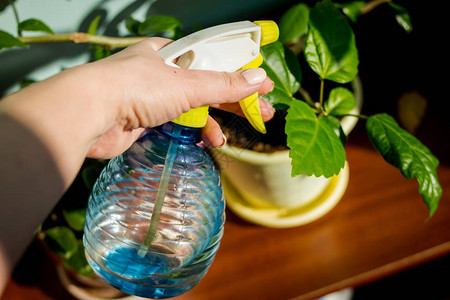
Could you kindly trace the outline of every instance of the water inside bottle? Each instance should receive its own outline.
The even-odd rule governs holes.
[[[176,288],[172,288],[177,285],[177,281],[183,281],[183,278],[177,279],[177,271],[166,273],[165,278],[153,277],[154,274],[159,274],[161,271],[167,269],[163,266],[154,265],[154,257],[147,255],[143,257],[138,254],[139,249],[127,248],[119,248],[112,252],[106,254],[105,264],[108,269],[100,268],[95,262],[93,265],[94,270],[102,277],[106,279],[111,285],[127,293],[156,299],[169,298],[181,294],[190,289],[190,286],[186,285]],[[139,279],[136,282],[128,279]],[[129,278],[125,281],[121,276]],[[115,272],[113,274],[105,270]]]
[[[171,132],[165,133],[164,129],[153,129],[122,155],[111,160],[100,176],[92,192],[87,211],[84,240],[88,260],[97,274],[113,286],[129,294],[157,299],[171,297],[182,294],[193,287],[203,277],[212,261],[222,235],[222,227],[224,220],[224,201],[219,176],[212,161],[195,142],[195,132],[185,128],[178,144],[171,142]],[[170,175],[167,179],[167,191],[162,197],[164,202],[157,220],[157,231],[150,230],[158,192],[162,182],[165,164]],[[167,164],[168,153],[174,164]],[[170,150],[170,145],[176,145],[176,149]]]

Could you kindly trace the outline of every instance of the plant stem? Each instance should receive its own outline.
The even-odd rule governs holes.
[[[324,108],[323,107],[323,103],[324,99],[323,101],[324,87],[324,79],[321,79],[320,90],[319,106],[320,109]]]
[[[286,45],[295,55],[299,55],[302,51],[303,52],[305,46],[306,34],[303,35],[303,36],[291,42]]]
[[[19,37],[19,40],[26,44],[43,43],[66,42],[82,43],[86,43],[103,46],[106,49],[112,50],[118,48],[122,48],[126,47],[143,40],[147,37],[132,37],[126,38],[112,37],[97,35],[92,35],[85,33],[76,32],[74,33],[56,34],[39,36],[29,37]]]
[[[21,30],[19,28],[20,21],[17,9],[16,8],[14,2],[14,0],[9,0],[9,2],[13,10],[15,18],[17,24],[17,28],[18,36],[20,37],[22,34]]]
[[[303,89],[305,88],[300,87],[298,91],[301,95],[307,104],[308,103],[311,107],[315,107],[315,104],[307,90]]]
[[[348,117],[346,116],[355,117],[361,119],[367,120],[370,117],[365,115],[351,114],[341,114],[343,115],[339,115],[335,117]]]
[[[368,2],[362,7],[360,15],[364,15],[368,13],[378,6],[385,3],[391,2],[393,0],[373,0]]]

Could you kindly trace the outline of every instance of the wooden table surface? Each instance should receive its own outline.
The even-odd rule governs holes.
[[[198,286],[185,294],[174,299],[182,300],[223,299],[312,299],[343,288],[362,285],[450,253],[450,196],[447,189],[450,185],[450,166],[442,163],[437,171],[444,192],[435,215],[429,221],[426,207],[418,193],[416,182],[404,179],[398,170],[385,163],[368,142],[358,138],[350,138],[347,146],[350,177],[347,191],[342,199],[333,210],[319,220],[303,226],[287,229],[271,229],[248,223],[227,210],[225,232],[220,248],[210,269]],[[68,299],[53,291],[46,282],[54,279],[41,279],[39,284],[20,284],[12,279],[2,299]]]

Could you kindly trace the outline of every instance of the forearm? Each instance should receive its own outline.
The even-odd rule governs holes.
[[[101,130],[103,114],[98,113],[100,101],[91,101],[91,91],[94,87],[77,75],[78,70],[69,70],[57,76],[11,95],[0,101],[0,198],[2,206],[0,217],[0,274],[0,293],[14,265],[30,241],[33,233],[51,210],[76,175],[96,134]]]
[[[45,81],[35,84],[0,101],[0,113],[9,116],[25,127],[41,141],[53,158],[66,187],[71,183],[95,138],[103,130],[102,126],[108,122],[104,120],[109,114],[103,111],[109,107],[98,99],[94,99],[95,95],[100,94],[91,79],[95,76],[88,65],[83,66],[65,71]],[[21,149],[17,149],[19,155]]]
[[[65,187],[60,173],[52,156],[45,145],[25,126],[16,120],[4,114],[0,114],[0,155],[1,159],[0,186],[0,199],[2,207],[0,213],[0,296],[3,286],[7,281],[15,264],[32,239],[33,234],[63,192]]]

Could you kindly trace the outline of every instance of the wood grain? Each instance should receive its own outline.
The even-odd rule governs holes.
[[[224,236],[216,258],[205,277],[198,286],[181,296],[174,298],[179,300],[228,299],[313,299],[342,288],[359,286],[379,279],[450,253],[450,201],[447,189],[450,184],[450,167],[446,165],[439,166],[438,175],[444,190],[439,207],[433,217],[429,221],[426,207],[417,191],[417,182],[404,179],[398,170],[384,162],[368,142],[353,137],[347,146],[350,177],[348,188],[343,198],[333,210],[319,220],[303,226],[287,229],[273,229],[247,223],[228,210]],[[68,299],[67,294],[60,296],[44,282],[56,280],[50,276],[33,285],[19,284],[14,280],[10,282],[2,299]],[[41,273],[50,273],[48,266]]]
[[[368,143],[358,141],[347,146],[350,169],[350,181],[345,195],[335,208],[321,219],[304,226],[288,229],[278,229],[264,228],[244,222],[229,211],[225,228],[225,233],[221,247],[212,266],[204,279],[195,289],[176,299],[298,299],[313,299],[342,288],[358,286],[384,277],[444,255],[450,252],[450,206],[449,195],[446,189],[450,184],[450,168],[446,166],[439,166],[438,175],[444,190],[439,207],[435,215],[429,220],[426,206],[417,192],[417,183],[403,178],[398,170],[387,164],[382,159]]]

